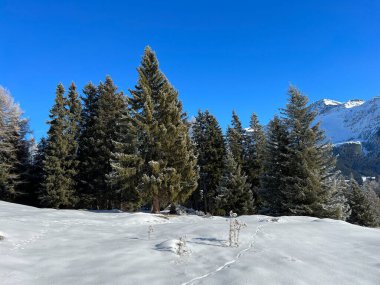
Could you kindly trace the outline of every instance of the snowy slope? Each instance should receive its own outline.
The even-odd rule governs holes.
[[[380,97],[376,97],[368,101],[358,100],[353,100],[343,103],[334,100],[324,99],[316,102],[311,105],[311,108],[319,114],[315,120],[321,122],[321,126],[325,131],[328,139],[329,139],[334,143],[341,143],[349,141],[367,141],[380,129]]]
[[[272,222],[268,216],[245,216],[240,218],[249,226],[241,231],[241,244],[239,248],[231,248],[225,246],[228,230],[228,220],[220,217],[203,218],[196,216],[183,216],[166,218],[162,216],[143,213],[99,213],[71,210],[38,209],[0,201],[0,234],[6,238],[0,241],[0,284],[7,284],[158,284],[293,284],[380,284],[380,229],[373,229],[356,226],[343,222],[326,219],[322,220],[309,217],[281,217],[278,222]],[[192,252],[189,256],[178,257],[174,251],[176,240],[182,235],[187,235],[187,243]],[[148,240],[148,226],[153,225],[153,232]]]

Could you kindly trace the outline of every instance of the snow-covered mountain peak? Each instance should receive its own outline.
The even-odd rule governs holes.
[[[351,141],[369,141],[380,128],[380,97],[376,97],[367,101],[358,99],[350,100],[343,103],[333,100],[327,99],[323,99],[311,104],[310,108],[317,113],[316,122],[321,122],[321,127],[325,130],[327,138],[335,144]]]
[[[343,103],[334,100],[328,99],[322,99],[322,102],[327,106],[335,106],[340,105]]]
[[[365,103],[365,101],[363,100],[357,99],[353,99],[355,100],[350,100],[344,103],[343,106],[346,108],[351,108],[359,106]]]

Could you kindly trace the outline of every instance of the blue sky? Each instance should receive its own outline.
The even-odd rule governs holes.
[[[149,45],[156,51],[163,71],[178,90],[185,109],[191,117],[199,109],[209,109],[217,118],[224,129],[230,121],[232,109],[236,111],[246,126],[251,112],[256,112],[262,123],[266,124],[286,101],[286,93],[289,83],[296,85],[314,101],[325,97],[342,101],[357,98],[367,99],[380,94],[380,1],[319,0],[287,1],[147,1],[0,1],[0,84],[9,89],[31,120],[31,126],[37,138],[46,133],[49,110],[54,100],[56,86],[60,81],[67,87],[73,80],[80,89],[90,80],[96,83],[110,75],[121,90],[126,91],[134,86],[137,79],[137,68],[145,45]]]

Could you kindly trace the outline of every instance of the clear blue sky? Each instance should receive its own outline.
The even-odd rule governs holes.
[[[257,112],[262,123],[266,123],[286,101],[286,91],[289,83],[296,85],[313,100],[328,98],[344,101],[355,98],[369,99],[380,94],[380,1],[351,0],[247,1],[139,1],[11,1],[0,0],[0,84],[9,89],[25,111],[37,139],[47,131],[46,121],[55,95],[55,86],[61,82],[67,87],[72,80],[81,89],[90,80],[98,84],[108,73],[123,92],[133,87],[137,78],[136,69],[145,46],[149,45],[156,51],[163,71],[178,90],[185,109],[191,117],[199,109],[209,109],[217,118],[224,129],[230,121],[232,109],[236,110],[246,126],[251,112]]]

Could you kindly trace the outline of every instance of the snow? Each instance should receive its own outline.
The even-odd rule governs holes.
[[[227,247],[229,221],[223,217],[175,216],[156,215],[145,213],[94,212],[87,211],[40,209],[0,201],[0,235],[5,237],[0,243],[0,284],[166,284],[308,284],[379,284],[380,276],[380,229],[365,228],[334,220],[305,217],[281,217],[277,220],[264,216],[243,216],[237,218],[248,225],[240,232],[240,247]],[[177,255],[176,246],[180,237],[185,237],[191,254],[182,257]],[[150,225],[153,229],[149,239],[148,232]]]
[[[360,141],[344,141],[346,142],[342,142],[334,144],[334,146],[338,146],[350,144],[358,145],[362,145],[362,142]]]
[[[343,103],[334,100],[328,99],[323,99],[323,103],[326,105],[331,106],[341,105]]]
[[[350,141],[366,141],[370,140],[380,127],[380,97],[376,97],[371,100],[365,101],[356,99],[343,103],[328,99],[325,99],[318,101],[311,105],[312,109],[319,113],[314,122],[321,122],[321,127],[325,132],[328,140],[335,144]]]
[[[349,101],[345,103],[344,102],[344,107],[347,108],[351,108],[355,107],[360,106],[366,102],[363,100],[351,100]]]

